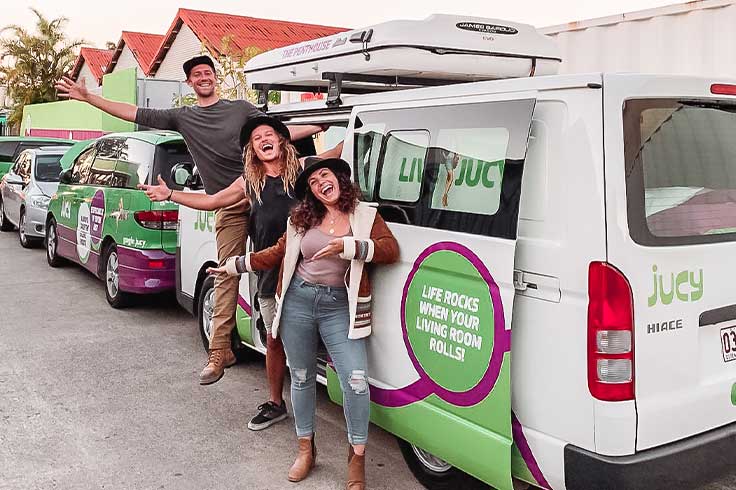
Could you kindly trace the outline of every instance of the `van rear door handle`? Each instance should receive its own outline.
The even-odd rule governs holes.
[[[728,321],[736,320],[736,304],[734,304],[705,311],[700,314],[699,319],[699,326],[702,327],[716,324]]]
[[[513,275],[513,283],[517,294],[552,302],[559,303],[561,298],[561,292],[558,278],[526,271],[515,269]]]

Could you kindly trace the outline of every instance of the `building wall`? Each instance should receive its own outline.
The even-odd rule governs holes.
[[[736,2],[708,0],[670,6],[606,18],[539,29],[556,40],[560,48],[563,61],[559,73],[610,72],[638,72],[736,78],[736,11]]]
[[[93,74],[88,65],[85,61],[80,71],[78,78],[78,80],[85,79],[86,87],[89,89],[96,89],[100,87],[100,85]]]
[[[184,23],[181,29],[175,38],[171,46],[163,60],[154,78],[168,80],[184,80],[184,75],[182,66],[185,61],[201,53],[203,48],[201,42],[190,28]]]
[[[143,71],[134,56],[132,52],[126,44],[122,51],[114,68],[111,73],[114,73],[123,70],[131,68],[135,68],[139,77],[143,78],[145,75]]]

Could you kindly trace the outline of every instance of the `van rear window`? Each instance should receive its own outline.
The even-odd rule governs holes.
[[[716,100],[649,99],[628,100],[624,106],[624,138],[629,232],[636,242],[645,245],[682,245],[736,240],[736,130],[736,104]]]

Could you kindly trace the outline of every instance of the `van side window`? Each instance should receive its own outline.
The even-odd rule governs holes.
[[[532,116],[535,104],[534,98],[518,100],[360,112],[361,127],[356,129],[354,170],[365,199],[376,202],[384,219],[405,224],[503,238],[516,238],[522,170],[527,148]]]
[[[91,147],[80,154],[75,161],[73,166],[71,179],[73,183],[82,183],[83,178],[85,182],[91,170],[91,167],[94,161],[95,152],[95,148]]]
[[[124,188],[135,189],[139,183],[148,183],[149,172],[153,165],[155,146],[147,142],[132,138],[127,138],[121,146],[121,150],[116,168],[116,173],[119,179],[119,186]]]
[[[96,145],[96,154],[92,165],[87,176],[86,180],[82,180],[80,183],[97,186],[115,186],[114,175],[115,163],[119,152],[121,140],[118,138],[103,138],[98,141]]]
[[[385,147],[379,192],[379,199],[383,201],[398,201],[404,203],[414,203],[419,199],[426,155],[430,140],[429,131],[423,130],[413,131],[394,131],[388,134]]]
[[[171,180],[171,171],[174,166],[181,163],[188,163],[194,165],[193,160],[184,141],[172,141],[167,143],[157,145],[155,148],[155,156],[153,166],[153,170],[149,173],[154,180],[157,175],[161,175],[162,178],[171,189],[180,190],[184,188]]]

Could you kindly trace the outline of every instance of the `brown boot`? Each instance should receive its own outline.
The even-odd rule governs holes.
[[[310,438],[298,438],[298,453],[295,461],[288,473],[288,480],[292,482],[297,482],[306,478],[315,465],[316,459],[316,447],[314,443],[314,435]]]
[[[201,385],[207,385],[212,384],[220,380],[224,374],[224,369],[230,367],[236,363],[236,359],[231,349],[211,349],[209,353],[208,363],[199,375]]]
[[[348,471],[347,490],[365,490],[365,454],[361,455],[355,454],[352,445],[349,446],[348,465]]]

